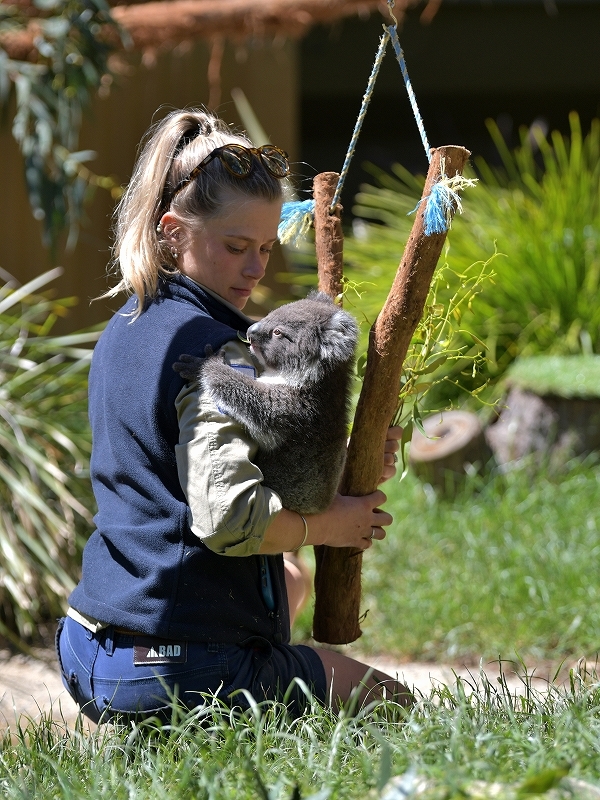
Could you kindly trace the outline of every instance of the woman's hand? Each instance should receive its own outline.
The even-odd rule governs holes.
[[[337,494],[327,510],[319,514],[305,515],[308,528],[308,535],[304,544],[309,545],[327,545],[331,547],[352,547],[364,550],[370,548],[375,540],[383,540],[386,534],[382,527],[390,525],[393,520],[392,516],[379,508],[388,499],[380,489],[373,493],[362,497],[345,496]],[[284,509],[273,520],[267,528],[259,553],[268,554],[295,550],[304,539],[304,523],[298,513]]]
[[[364,550],[369,549],[375,540],[383,540],[386,534],[383,528],[391,524],[394,518],[379,508],[386,500],[386,496],[380,489],[371,494],[361,497],[344,496],[337,494],[329,508],[323,513],[312,515],[304,515],[308,525],[308,535],[304,544],[309,545],[318,545],[323,544],[333,547],[352,547]],[[304,539],[304,523],[298,513],[283,509],[273,520],[268,527],[259,552],[265,554],[286,552],[295,550]],[[388,429],[384,449],[382,472],[380,484],[396,475],[397,456],[403,431],[401,427],[395,426]]]
[[[331,547],[352,547],[364,550],[369,549],[375,540],[383,540],[387,534],[382,528],[389,525],[394,521],[391,515],[380,508],[386,501],[386,496],[380,489],[373,493],[362,497],[354,497],[337,494],[329,508],[321,514],[306,517],[309,528],[308,542],[314,537],[314,544],[325,544]]]
[[[404,429],[398,426],[388,428],[384,449],[382,476],[379,481],[380,484],[395,476],[397,469],[396,465],[398,460],[397,453],[400,447],[400,442]]]

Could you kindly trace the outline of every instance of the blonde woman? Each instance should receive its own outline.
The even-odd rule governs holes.
[[[221,351],[233,368],[254,369],[241,337],[251,321],[242,312],[252,291],[264,275],[277,232],[289,166],[286,154],[272,145],[257,148],[216,117],[198,110],[174,111],[149,131],[130,184],[117,210],[115,257],[122,278],[112,293],[124,291],[131,297],[109,322],[94,352],[89,381],[89,407],[93,438],[91,477],[97,503],[96,528],[84,549],[82,579],[70,597],[70,609],[57,630],[57,647],[65,686],[90,720],[99,721],[118,716],[168,715],[173,696],[189,708],[203,702],[202,693],[212,693],[233,704],[244,705],[244,688],[258,700],[286,697],[291,713],[300,714],[307,700],[295,678],[300,678],[320,701],[340,706],[355,689],[364,698],[388,695],[409,703],[408,691],[386,675],[368,673],[366,666],[335,652],[290,644],[289,594],[295,608],[302,599],[302,576],[291,561],[286,573],[282,554],[304,544],[370,548],[393,518],[379,508],[386,499],[381,490],[362,498],[337,496],[327,512],[305,517],[285,509],[252,461],[257,448],[245,432],[171,368],[181,353],[204,355],[206,345]],[[399,431],[390,431],[381,478],[391,477]]]

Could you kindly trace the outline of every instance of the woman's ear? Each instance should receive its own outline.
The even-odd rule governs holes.
[[[171,245],[175,245],[181,240],[181,225],[179,219],[171,212],[166,212],[161,218],[159,225],[159,229],[161,230],[166,241]]]

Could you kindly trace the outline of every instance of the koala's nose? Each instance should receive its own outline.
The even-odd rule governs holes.
[[[256,329],[258,325],[258,323],[254,323],[247,329],[246,336],[248,340],[251,340],[252,334]]]

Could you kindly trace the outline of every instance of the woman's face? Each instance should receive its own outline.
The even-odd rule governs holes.
[[[179,247],[178,267],[182,273],[213,291],[241,311],[245,307],[252,291],[264,275],[271,250],[277,238],[277,230],[280,218],[282,202],[249,197],[237,192],[229,191],[224,193],[221,211],[215,216],[202,220],[197,229],[189,232]],[[163,230],[167,233],[175,217],[169,212],[162,217]]]

